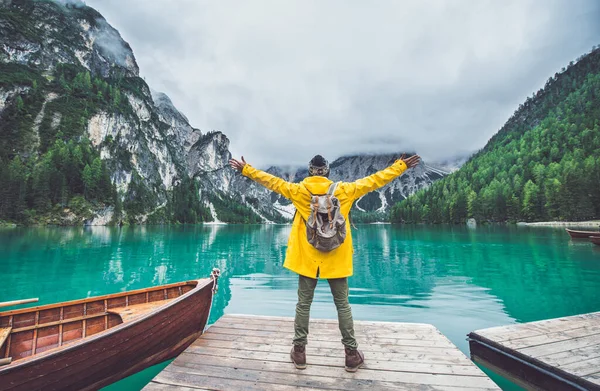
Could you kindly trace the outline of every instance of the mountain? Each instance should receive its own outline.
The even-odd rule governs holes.
[[[592,51],[580,57],[549,79],[544,87],[527,99],[479,152],[475,154],[457,171],[392,208],[392,220],[398,222],[443,222],[464,223],[467,218],[491,221],[529,221],[568,220],[577,221],[600,218],[600,47],[593,47]]]
[[[177,109],[167,95],[151,89],[140,75],[132,48],[97,11],[76,0],[1,0],[0,5],[0,219],[27,224],[80,224],[233,222],[237,223],[282,222],[292,217],[290,207],[283,199],[229,169],[229,139],[219,131],[204,132],[192,126],[186,116]],[[368,211],[380,210],[447,173],[443,167],[422,167],[390,187],[359,202],[359,208]],[[391,162],[391,155],[342,157],[332,164],[334,178],[348,180],[371,173]]]
[[[428,164],[422,163],[381,189],[375,191],[360,198],[353,207],[355,221],[378,221],[387,220],[387,216],[390,206],[404,199],[408,196],[431,185],[434,181],[438,180],[451,173],[454,166],[448,163],[444,164]],[[389,166],[403,154],[369,154],[339,157],[330,164],[330,178],[334,181],[352,181],[372,174]],[[308,169],[295,167],[270,167],[267,172],[293,182],[299,182],[308,175]],[[285,216],[292,216],[294,209],[286,199],[277,195],[272,195],[271,201],[276,209]],[[453,164],[460,164],[460,160],[452,161]]]
[[[177,221],[182,222],[211,221],[232,213],[227,220],[245,222],[261,221],[249,206],[237,205],[232,211],[225,204],[234,203],[233,198],[209,192],[214,184],[201,181],[216,167],[222,168],[228,157],[229,140],[220,132],[204,133],[191,126],[187,118],[175,108],[168,96],[151,90],[142,78],[131,48],[97,11],[78,2],[14,0],[0,2],[0,166],[0,219],[30,223],[78,224],[84,222],[95,224],[124,221],[132,223]]]

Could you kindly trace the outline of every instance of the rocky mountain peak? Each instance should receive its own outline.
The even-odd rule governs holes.
[[[92,74],[107,77],[118,75],[127,76],[139,76],[139,69],[132,51],[128,43],[124,41],[117,30],[107,23],[103,16],[93,9],[80,2],[70,1],[52,1],[4,0],[0,5],[0,61],[15,63],[49,69],[53,69],[58,63],[80,65],[88,69]]]

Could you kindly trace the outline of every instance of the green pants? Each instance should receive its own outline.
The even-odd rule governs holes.
[[[351,349],[356,349],[358,345],[354,335],[354,328],[352,314],[348,299],[349,290],[347,278],[341,278],[337,279],[327,279],[330,287],[337,310],[339,327],[342,337],[342,344]],[[298,289],[298,302],[296,307],[295,324],[295,335],[293,341],[293,345],[306,345],[309,329],[310,308],[313,300],[314,292],[318,280],[300,275]]]

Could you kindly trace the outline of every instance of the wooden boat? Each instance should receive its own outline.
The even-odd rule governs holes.
[[[594,244],[600,246],[600,234],[599,232],[598,236],[590,236],[590,241]]]
[[[598,231],[584,231],[572,230],[567,228],[566,231],[571,237],[571,238],[578,239],[587,239],[591,236],[600,236],[600,232]]]
[[[215,268],[210,278],[184,282],[60,303],[4,312],[0,312],[0,361],[13,361],[0,367],[0,390],[96,390],[148,367],[177,356],[203,333],[208,318],[219,273]]]

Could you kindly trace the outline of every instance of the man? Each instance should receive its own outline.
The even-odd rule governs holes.
[[[345,370],[353,373],[364,364],[364,355],[359,349],[355,338],[352,314],[348,299],[349,290],[347,278],[353,274],[353,256],[352,240],[348,215],[353,204],[356,200],[368,193],[384,186],[408,169],[416,166],[421,159],[417,154],[404,160],[404,155],[389,167],[369,176],[350,183],[340,182],[336,187],[328,178],[330,171],[328,162],[320,155],[316,155],[309,163],[309,176],[299,183],[291,183],[253,167],[246,163],[242,156],[241,161],[230,159],[230,166],[245,176],[273,191],[291,200],[297,211],[292,224],[284,266],[299,275],[298,296],[294,326],[295,330],[291,358],[297,369],[306,369],[305,347],[307,343],[310,310],[318,277],[328,280],[337,310],[339,326],[342,336],[342,343],[345,348]],[[340,246],[328,252],[320,251],[310,244],[307,235],[306,222],[311,215],[311,203],[314,195],[326,195],[331,189],[335,189],[333,194],[339,201],[339,210],[345,221],[347,236]]]

